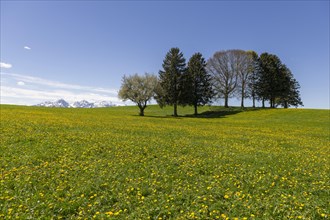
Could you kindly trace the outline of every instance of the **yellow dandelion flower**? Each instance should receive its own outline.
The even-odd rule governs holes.
[[[105,214],[111,216],[114,214],[112,211],[108,211],[110,212],[106,212]]]

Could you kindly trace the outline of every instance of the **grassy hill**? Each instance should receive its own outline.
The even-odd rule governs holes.
[[[67,109],[32,107],[24,107],[1,105],[1,145],[0,149],[1,163],[0,218],[41,219],[55,218],[76,219],[94,218],[99,219],[286,219],[320,219],[329,218],[330,196],[330,149],[329,145],[330,127],[330,110],[274,109],[240,111],[236,108],[225,110],[219,107],[203,107],[198,110],[202,113],[197,117],[192,116],[193,109],[188,107],[179,109],[180,118],[171,118],[172,108],[161,109],[156,106],[150,106],[145,110],[146,117],[138,117],[138,107],[122,107],[91,109]]]

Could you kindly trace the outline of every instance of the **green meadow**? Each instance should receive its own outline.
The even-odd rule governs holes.
[[[157,106],[147,106],[144,117],[138,116],[138,108],[134,106],[92,109],[66,109],[1,105],[0,190],[0,219],[185,219],[330,219],[330,213],[330,114],[330,110],[282,109],[249,109],[242,111],[237,108],[205,107],[199,108],[200,116],[194,117],[192,107],[178,108],[179,118],[172,117],[172,107],[161,109]]]

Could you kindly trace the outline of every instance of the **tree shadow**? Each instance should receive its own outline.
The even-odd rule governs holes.
[[[212,109],[208,111],[205,111],[197,115],[192,114],[186,115],[183,117],[194,118],[223,118],[230,115],[233,115],[248,111],[256,111],[261,109],[259,108],[242,108],[244,109],[237,107],[229,107],[231,108],[226,108]]]
[[[225,118],[226,116],[238,114],[243,112],[252,111],[257,111],[263,109],[261,108],[255,108],[249,107],[245,108],[235,107],[224,108],[224,107],[223,107],[214,106],[210,107],[210,110],[202,112],[197,115],[192,114],[180,115],[179,115],[175,117],[172,115],[161,115],[163,116],[157,115],[147,115],[141,116],[137,115],[133,115],[131,116],[140,117],[150,118],[169,119],[177,119],[179,120],[185,118]]]
[[[142,116],[136,115],[130,115],[133,116],[144,118],[153,118],[168,119],[182,119],[183,117],[187,117],[185,116],[180,115],[175,117],[172,115],[166,115],[162,116],[156,115],[146,115]]]
[[[192,114],[186,115],[183,117],[194,118],[223,118],[229,115],[234,115],[242,112],[244,111],[226,111],[222,110],[224,111],[206,111],[201,113],[197,115]]]

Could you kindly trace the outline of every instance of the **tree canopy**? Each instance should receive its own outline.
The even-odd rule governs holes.
[[[168,105],[174,106],[173,116],[178,116],[177,109],[178,105],[189,105],[194,106],[194,114],[198,115],[198,107],[210,103],[215,99],[220,98],[224,98],[224,105],[227,109],[229,106],[228,100],[232,97],[238,97],[241,101],[241,107],[245,108],[244,101],[247,98],[252,98],[254,108],[256,100],[262,101],[262,106],[265,107],[265,101],[269,101],[271,109],[280,106],[287,108],[291,106],[296,106],[303,105],[300,96],[300,86],[297,80],[293,76],[292,72],[286,65],[282,63],[279,57],[273,54],[263,53],[259,56],[255,51],[233,50],[225,50],[217,52],[206,62],[202,54],[198,52],[192,55],[186,66],[186,60],[179,48],[174,47],[167,52],[162,65],[163,68],[159,71],[159,77],[148,74],[141,76],[136,74],[131,76],[124,76],[121,88],[118,95],[122,100],[130,100],[137,104],[140,109],[140,115],[144,115],[144,110],[147,106],[147,102],[154,98],[161,107]]]
[[[147,102],[151,100],[154,96],[156,87],[157,87],[157,77],[151,74],[145,73],[145,75],[140,77],[137,73],[131,76],[124,76],[122,80],[122,84],[118,94],[119,98],[125,100],[123,101],[130,100],[135,103],[136,103],[140,110],[140,116],[144,116],[144,110],[147,106]]]
[[[238,83],[237,78],[238,80],[238,73],[237,75],[238,69],[237,70],[238,61],[237,57],[240,53],[240,50],[228,50],[226,51],[218,51],[208,60],[207,64],[207,68],[213,79],[213,83],[214,89],[219,97],[223,97],[225,100],[225,108],[229,107],[228,102],[229,98],[233,95]]]
[[[159,71],[159,86],[157,90],[156,100],[161,107],[168,105],[174,105],[174,110],[173,115],[178,117],[177,110],[177,106],[181,104],[186,104],[184,97],[185,93],[184,92],[184,86],[183,81],[186,68],[185,58],[179,48],[171,48],[169,52],[166,55],[162,65],[163,69]]]
[[[258,75],[256,83],[256,92],[258,96],[263,100],[269,100],[271,108],[275,108],[277,105],[281,105],[286,108],[290,106],[290,105],[295,106],[302,105],[302,102],[300,98],[299,89],[300,87],[298,82],[294,78],[290,70],[281,61],[278,56],[272,54],[264,53],[260,55],[258,61],[259,65],[258,70]]]
[[[206,62],[201,53],[195,53],[190,59],[188,63],[187,71],[188,75],[188,89],[190,98],[187,99],[190,105],[194,105],[194,114],[196,115],[198,114],[197,107],[202,106],[208,103],[210,103],[212,98],[213,98],[214,94],[212,86],[212,78],[210,74],[206,70]]]

